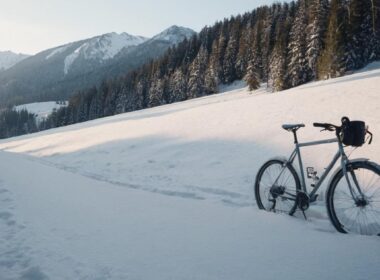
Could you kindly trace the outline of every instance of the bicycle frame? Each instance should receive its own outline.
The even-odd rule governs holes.
[[[298,161],[300,172],[301,178],[301,185],[302,191],[308,194],[310,198],[313,198],[315,194],[318,190],[340,157],[341,159],[341,166],[346,177],[348,179],[347,175],[346,164],[348,159],[344,151],[343,145],[337,138],[328,139],[324,140],[301,143],[298,143],[298,141],[295,141],[295,148],[286,163],[293,163],[296,157],[298,157]],[[320,145],[327,144],[335,143],[338,142],[338,150],[332,160],[321,175],[321,176],[317,183],[313,189],[309,194],[307,191],[305,177],[302,159],[301,153],[300,149],[303,147]],[[350,188],[352,194],[352,188],[349,180],[347,180]]]

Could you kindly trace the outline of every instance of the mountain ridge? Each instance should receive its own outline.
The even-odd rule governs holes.
[[[9,103],[17,103],[65,99],[69,97],[74,91],[98,84],[103,80],[125,74],[129,71],[158,56],[171,46],[176,44],[182,40],[195,34],[191,29],[177,26],[172,26],[150,38],[132,35],[125,32],[119,33],[111,32],[78,41],[72,42],[42,51],[0,73],[0,100]],[[139,45],[146,51],[139,51]]]
[[[10,68],[24,59],[25,59],[31,55],[29,55],[20,53],[16,53],[9,50],[7,51],[0,51],[0,72],[3,71],[4,71]]]

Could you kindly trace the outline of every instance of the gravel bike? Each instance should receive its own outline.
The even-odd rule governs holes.
[[[285,212],[292,215],[299,209],[307,219],[305,213],[312,202],[316,201],[318,190],[336,163],[340,160],[340,166],[332,175],[326,191],[326,203],[328,215],[336,230],[342,233],[353,233],[367,235],[380,235],[380,165],[363,158],[350,160],[343,149],[347,146],[360,147],[368,140],[372,143],[372,135],[363,121],[350,121],[347,117],[343,117],[341,126],[325,123],[313,123],[314,127],[318,127],[328,131],[335,131],[336,138],[303,143],[299,143],[297,137],[297,130],[306,125],[302,124],[285,124],[281,128],[293,133],[295,148],[288,159],[278,158],[272,159],[263,164],[257,174],[254,188],[256,201],[259,209],[276,212]],[[311,184],[312,192],[307,192],[304,169],[300,148],[331,143],[338,143],[338,150],[330,163],[319,177],[312,167],[306,167],[306,176],[314,182]],[[298,157],[298,173],[293,163]]]

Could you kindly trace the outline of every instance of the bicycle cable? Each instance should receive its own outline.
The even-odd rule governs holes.
[[[347,157],[347,159],[348,157],[349,159],[352,154],[358,147],[354,147],[350,152]]]

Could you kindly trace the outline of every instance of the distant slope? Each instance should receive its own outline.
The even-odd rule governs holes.
[[[195,33],[189,29],[180,27],[171,27],[163,32],[171,36],[158,36],[149,40],[140,36],[133,36],[126,33],[110,33],[84,40],[71,43],[41,52],[25,60],[4,72],[0,73],[0,101],[10,103],[26,103],[38,101],[48,101],[54,99],[66,99],[77,90],[97,85],[104,79],[121,75],[160,55],[170,46],[182,39]]]
[[[23,54],[17,54],[10,51],[0,51],[0,72],[1,72],[10,68],[14,65],[18,63],[28,57],[29,57],[29,55]]]
[[[163,280],[170,279],[247,280],[340,279],[344,280],[377,279],[380,272],[380,244],[377,237],[337,234],[327,219],[323,200],[306,211],[309,220],[259,211],[253,201],[252,186],[258,167],[269,157],[288,154],[292,146],[292,135],[281,128],[282,123],[303,122],[307,125],[298,132],[300,142],[333,137],[332,132],[321,132],[310,124],[315,121],[337,123],[342,115],[366,121],[375,137],[373,144],[355,150],[351,157],[368,157],[380,163],[380,107],[378,89],[380,81],[380,70],[378,66],[371,70],[336,79],[312,83],[275,94],[269,93],[263,89],[250,93],[245,87],[221,94],[101,119],[21,137],[0,141],[0,239],[7,242],[0,242],[0,275],[6,279],[148,279]],[[302,149],[306,163],[321,172],[337,147],[334,144]]]

